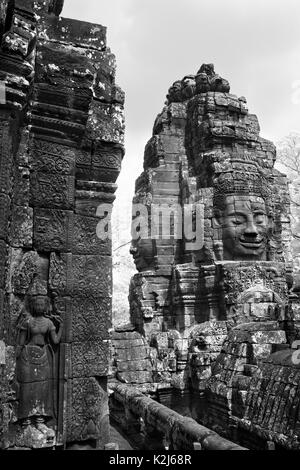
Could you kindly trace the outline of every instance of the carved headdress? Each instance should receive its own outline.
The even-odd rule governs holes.
[[[253,172],[249,172],[241,167],[240,171],[236,171],[227,173],[223,173],[214,180],[214,205],[215,209],[223,210],[226,196],[233,195],[243,195],[256,196],[262,198],[270,210],[272,190],[271,179],[261,169],[257,168]]]
[[[36,276],[33,279],[31,284],[27,292],[27,295],[31,297],[36,296],[47,296],[47,282],[43,280],[42,280]]]

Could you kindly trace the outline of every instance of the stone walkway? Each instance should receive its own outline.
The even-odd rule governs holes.
[[[119,446],[119,450],[133,450],[133,448],[130,444],[126,439],[123,434],[119,433],[121,432],[115,428],[116,427],[111,426],[111,436],[110,438],[111,442],[117,443]]]

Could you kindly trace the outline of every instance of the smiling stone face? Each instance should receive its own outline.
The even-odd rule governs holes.
[[[225,260],[266,260],[266,248],[270,226],[265,203],[263,199],[257,196],[243,195],[231,195],[226,197],[225,202],[225,209],[220,221],[222,225],[223,256]]]
[[[140,239],[132,241],[130,250],[130,254],[133,256],[136,267],[139,272],[147,271],[153,267],[154,253],[152,239]]]

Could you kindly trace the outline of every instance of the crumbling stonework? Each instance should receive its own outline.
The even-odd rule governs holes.
[[[155,122],[152,136],[145,149],[144,172],[137,181],[134,202],[133,223],[140,235],[133,239],[132,250],[138,272],[131,281],[129,298],[132,325],[148,341],[152,363],[153,381],[150,387],[196,391],[206,399],[208,413],[202,419],[223,434],[252,448],[265,448],[270,440],[280,447],[299,448],[299,417],[297,413],[297,380],[286,376],[297,377],[298,363],[294,361],[299,335],[299,296],[293,282],[290,218],[290,200],[286,177],[274,168],[276,149],[271,142],[261,137],[257,117],[248,111],[246,99],[231,94],[228,81],[216,74],[212,64],[203,64],[196,76],[189,75],[171,86],[164,109]],[[275,372],[278,387],[287,392],[278,394],[264,385]],[[283,427],[272,432],[268,416],[275,420],[284,419]],[[185,211],[191,211],[190,231],[185,231]],[[288,404],[285,416],[277,413],[276,408]],[[257,417],[256,412],[261,403],[264,420]],[[158,210],[164,211],[161,220],[155,216]],[[138,377],[132,373],[132,382],[137,386]],[[164,233],[164,223],[169,226],[168,234]]]
[[[64,1],[42,0],[1,0],[0,5],[0,75],[1,87],[0,120],[0,300],[1,378],[0,440],[2,448],[38,448],[69,445],[87,440],[101,449],[109,439],[107,380],[109,361],[109,329],[111,325],[112,264],[111,257],[111,240],[99,236],[97,229],[106,212],[98,207],[102,204],[112,205],[124,150],[123,93],[115,83],[115,58],[106,45],[106,27],[59,17]]]

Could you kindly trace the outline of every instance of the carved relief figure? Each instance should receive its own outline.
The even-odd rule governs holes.
[[[19,400],[18,417],[24,427],[33,424],[42,432],[49,434],[49,429],[44,423],[56,417],[54,394],[54,379],[55,375],[54,356],[52,345],[56,345],[60,343],[63,328],[61,319],[57,317],[58,327],[58,333],[52,320],[47,317],[48,313],[48,300],[45,295],[31,295],[29,299],[30,312],[30,316],[23,320],[19,326],[18,352],[17,363],[17,378],[19,385]]]

